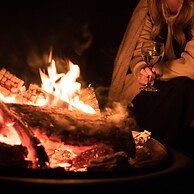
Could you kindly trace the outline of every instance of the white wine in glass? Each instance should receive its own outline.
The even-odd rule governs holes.
[[[147,41],[143,42],[141,49],[142,56],[144,61],[146,62],[147,66],[151,71],[152,69],[152,67],[161,61],[164,55],[164,43],[152,41]],[[157,89],[152,86],[151,81],[151,77],[149,74],[148,79],[148,81],[146,85],[142,87],[140,87],[140,90],[155,92],[158,91]]]

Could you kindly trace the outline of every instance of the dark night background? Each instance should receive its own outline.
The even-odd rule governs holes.
[[[86,0],[42,1],[31,0],[25,1],[2,1],[0,8],[0,66],[4,67],[27,83],[38,82],[39,78],[38,68],[45,66],[45,54],[48,54],[51,47],[53,48],[53,58],[56,57],[59,59],[60,68],[66,59],[70,59],[75,63],[79,65],[81,72],[81,76],[86,84],[90,84],[95,87],[100,86],[109,86],[111,79],[114,59],[128,22],[138,0],[123,0],[119,1],[101,0],[86,1]]]

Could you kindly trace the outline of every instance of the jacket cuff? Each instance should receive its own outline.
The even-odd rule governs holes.
[[[133,73],[136,77],[137,75],[140,71],[141,69],[146,67],[146,65],[145,61],[139,61],[134,67],[132,73],[133,71]]]

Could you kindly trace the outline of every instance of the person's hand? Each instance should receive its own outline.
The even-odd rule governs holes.
[[[156,69],[153,67],[151,71],[148,67],[144,67],[146,68],[142,68],[140,71],[137,76],[137,80],[139,83],[139,84],[143,86],[147,84],[148,80],[148,77],[150,74],[151,78],[151,82],[153,86],[154,82],[154,81],[156,77]]]

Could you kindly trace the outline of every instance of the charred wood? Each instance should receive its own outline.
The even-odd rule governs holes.
[[[21,145],[11,145],[3,143],[0,143],[0,166],[3,167],[14,167],[23,168],[27,168],[31,167],[32,164],[31,161],[27,161],[26,159],[28,151],[27,152],[27,148]]]
[[[113,154],[108,154],[102,157],[94,159],[91,160],[89,165],[87,169],[89,171],[105,172],[107,171],[111,172],[120,171],[120,172],[127,171],[132,167],[129,162],[128,157],[125,152],[121,151],[120,152],[112,153]]]
[[[90,149],[83,152],[74,159],[73,158],[72,164],[73,162],[74,167],[80,168],[84,168],[84,167],[89,165],[91,160],[95,159],[98,160],[98,159],[107,155],[109,155],[115,153],[115,151],[108,146],[107,146],[104,144],[100,144]]]
[[[25,130],[26,132],[25,134],[29,133],[28,135],[32,138],[36,130],[40,130],[42,133],[46,133],[47,137],[54,137],[58,138],[66,144],[75,145],[92,145],[97,142],[97,143],[101,142],[106,144],[112,146],[115,151],[125,151],[129,157],[134,157],[136,149],[134,140],[130,129],[130,125],[126,125],[124,122],[117,125],[110,119],[108,117],[104,117],[99,114],[92,115],[80,112],[81,111],[71,111],[67,109],[63,109],[55,107],[41,107],[29,105],[1,103],[0,108],[5,109],[8,114],[12,116],[14,120],[18,122]]]

